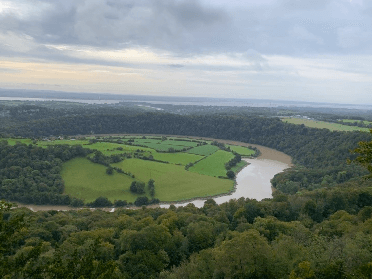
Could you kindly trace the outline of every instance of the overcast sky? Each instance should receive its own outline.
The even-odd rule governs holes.
[[[162,0],[16,0],[6,1],[0,0],[0,87],[87,92],[153,95],[226,97],[364,104],[372,104],[372,0]]]

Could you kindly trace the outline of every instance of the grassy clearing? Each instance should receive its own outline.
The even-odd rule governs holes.
[[[235,173],[236,173],[241,170],[241,169],[247,165],[249,164],[247,162],[242,160],[243,161],[241,161],[235,166],[230,169]]]
[[[303,119],[293,118],[282,118],[281,120],[285,122],[295,124],[299,124],[297,125],[303,124],[308,127],[317,128],[321,129],[324,128],[328,129],[332,131],[358,131],[369,132],[369,128],[362,128],[354,126],[350,126],[334,123],[319,121]]]
[[[220,149],[216,146],[214,146],[209,144],[207,145],[206,145],[195,147],[187,151],[187,153],[195,154],[197,155],[208,156],[216,152],[216,151]]]
[[[146,182],[151,178],[155,180],[155,187],[156,193],[155,197],[163,201],[173,201],[189,199],[196,197],[200,197],[219,194],[229,192],[233,187],[233,181],[225,179],[221,179],[186,171],[183,166],[179,166],[170,164],[164,164],[155,162],[136,159],[129,159],[113,165],[121,168],[134,174],[138,180]]]
[[[0,141],[4,141],[3,140],[7,141],[9,145],[15,145],[17,142],[26,144],[29,145],[27,144],[32,144],[32,140],[30,139],[23,139],[7,138],[0,138]]]
[[[89,140],[71,140],[65,139],[63,140],[43,141],[38,141],[36,145],[41,146],[39,147],[44,147],[52,145],[81,145],[86,148],[89,143]]]
[[[195,162],[204,157],[202,156],[193,154],[183,153],[159,153],[155,151],[152,154],[154,158],[154,159],[163,161],[168,162],[172,164],[176,164],[187,165],[188,163]]]
[[[242,156],[250,156],[256,153],[255,152],[255,151],[246,147],[240,146],[230,145],[226,145],[231,148],[230,149],[234,151]]]
[[[198,172],[196,173],[212,176],[217,176],[215,177],[221,176],[225,177],[226,175],[225,163],[235,157],[232,153],[220,150],[219,150],[215,152],[215,153],[204,159],[199,162],[192,167],[188,168],[190,172]]]
[[[367,125],[372,124],[372,122],[370,121],[355,120],[349,119],[342,119],[343,122],[348,123],[356,123],[354,122],[358,123],[362,122],[362,123]]]
[[[84,158],[76,158],[63,164],[62,173],[62,177],[65,182],[65,193],[82,199],[86,202],[90,202],[101,196],[105,196],[112,201],[121,199],[129,202],[133,201],[138,197],[129,191],[130,184],[134,180],[128,176],[114,172],[114,175],[106,175],[106,166],[95,164]]]
[[[156,139],[134,139],[133,145],[140,145],[148,147],[154,149],[158,151],[167,151],[171,148],[172,148],[176,151],[182,151],[183,149],[197,146],[197,142],[184,141],[164,140],[164,141]]]

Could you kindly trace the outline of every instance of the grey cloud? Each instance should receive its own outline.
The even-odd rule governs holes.
[[[371,36],[368,30],[371,22],[367,10],[368,6],[352,6],[348,1],[324,0],[278,0],[270,4],[226,9],[221,5],[214,7],[203,5],[202,0],[88,0],[66,0],[62,1],[46,0],[13,0],[19,4],[30,3],[36,7],[41,3],[48,4],[39,18],[20,18],[10,14],[0,14],[0,33],[10,33],[31,36],[36,44],[59,44],[93,46],[103,48],[117,49],[137,46],[169,51],[174,55],[187,56],[197,53],[242,53],[249,49],[254,50],[258,53],[296,55],[320,53],[371,52],[368,42],[362,36]],[[357,18],[360,30],[353,35],[348,30]],[[27,51],[31,54],[43,55],[35,46]],[[247,54],[246,59],[258,59],[254,54]],[[49,52],[46,55],[64,55]]]

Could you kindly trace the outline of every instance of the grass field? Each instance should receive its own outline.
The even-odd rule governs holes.
[[[151,153],[153,154],[154,159],[163,161],[168,162],[172,164],[177,164],[186,165],[189,163],[194,162],[199,160],[204,157],[202,156],[193,154],[183,153],[159,153],[155,151]]]
[[[233,180],[220,179],[209,176],[187,171],[181,166],[158,163],[151,161],[147,161],[136,159],[129,159],[113,165],[121,168],[134,174],[136,179],[146,182],[151,178],[155,180],[155,197],[163,201],[174,201],[219,194],[227,192],[233,188]]]
[[[235,166],[230,169],[235,173],[239,171],[248,164],[247,162],[242,160],[243,161],[241,161]]]
[[[157,139],[149,138],[150,139],[135,138],[133,143],[131,144],[135,145],[139,145],[148,147],[154,149],[158,151],[168,151],[170,147],[171,148],[172,148],[176,151],[181,151],[185,148],[188,148],[197,146],[197,142],[186,141],[182,141],[166,140],[162,141],[161,139]],[[123,141],[127,141],[129,140],[125,140]]]
[[[0,138],[0,141],[4,140],[8,142],[9,145],[15,145],[17,142],[27,144],[32,144],[32,140],[30,139],[23,139],[7,138]]]
[[[224,164],[233,158],[235,157],[232,153],[220,150],[219,150],[214,153],[206,158],[198,162],[198,163],[191,167],[189,169],[190,172],[198,172],[196,173],[212,176],[224,176],[225,178],[227,170],[225,168]]]
[[[81,145],[84,147],[88,147],[85,145],[89,144],[89,140],[75,140],[63,139],[63,140],[45,141],[39,141],[38,140],[37,145],[43,147],[53,145]]]
[[[231,148],[230,149],[234,151],[242,156],[250,156],[256,153],[255,152],[255,151],[246,147],[240,146],[230,145],[226,145]]]
[[[343,122],[348,123],[353,123],[358,122],[356,123],[362,122],[362,123],[367,125],[372,124],[372,122],[370,121],[353,120],[351,119],[342,119]]]
[[[106,175],[106,166],[95,164],[84,158],[76,158],[63,164],[62,173],[61,172],[62,177],[65,182],[65,193],[75,197],[81,198],[85,200],[85,202],[90,202],[103,195],[112,201],[120,199],[126,199],[128,202],[136,200],[137,196],[130,193],[129,189],[131,182],[135,180],[126,175],[115,173],[112,175]]]
[[[214,146],[209,144],[207,145],[206,145],[195,147],[187,151],[187,153],[195,154],[197,155],[208,156],[216,152],[216,151],[220,149],[216,146]]]
[[[297,125],[303,124],[308,127],[316,128],[320,128],[320,129],[324,128],[328,129],[332,131],[358,131],[369,132],[369,128],[362,128],[354,126],[351,126],[334,123],[319,121],[303,119],[295,118],[282,118],[281,120],[285,122],[295,124],[299,124]]]

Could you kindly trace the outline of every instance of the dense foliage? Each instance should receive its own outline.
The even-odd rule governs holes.
[[[86,210],[63,212],[51,211],[45,212],[34,212],[24,209],[12,210],[2,209],[0,219],[0,248],[3,252],[0,257],[0,273],[2,277],[13,278],[284,278],[367,278],[371,275],[372,243],[371,230],[372,218],[372,191],[365,186],[372,186],[367,182],[359,181],[353,183],[349,182],[331,190],[318,190],[300,195],[276,195],[273,200],[256,201],[242,198],[217,206],[213,200],[208,200],[202,208],[197,210],[192,204],[185,207],[166,209],[117,210],[113,213]]]
[[[28,145],[18,143],[14,146],[8,145],[6,141],[0,141],[0,199],[4,199],[26,203],[41,204],[54,204],[65,205],[77,202],[75,199],[63,194],[64,186],[60,173],[63,162],[78,156],[85,156],[91,151],[84,149],[79,145],[75,146],[54,145],[47,148],[43,148],[32,145]]]
[[[302,125],[284,123],[277,118],[246,117],[228,116],[184,116],[156,113],[158,114],[142,114],[133,116],[119,115],[101,115],[66,117],[28,122],[27,125],[21,125],[5,130],[10,134],[28,137],[34,137],[54,135],[101,134],[120,133],[127,133],[162,134],[196,136],[235,140],[255,144],[259,144],[277,149],[293,157],[296,163],[313,168],[323,168],[331,166],[337,166],[345,164],[347,158],[350,157],[349,150],[354,148],[359,141],[367,141],[369,137],[368,133],[354,132],[334,132],[324,129],[309,128]]]

